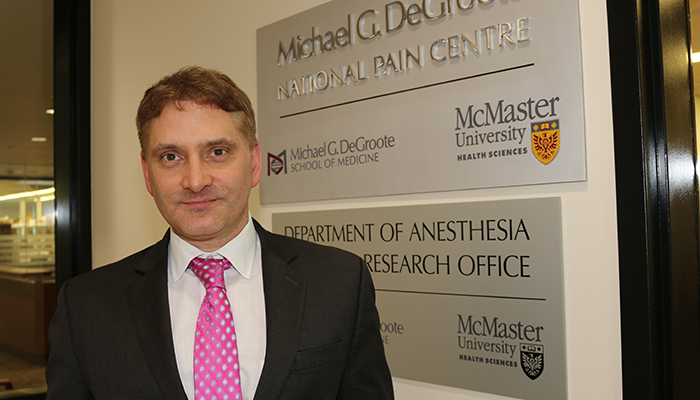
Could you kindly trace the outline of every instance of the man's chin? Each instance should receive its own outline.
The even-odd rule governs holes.
[[[209,222],[193,224],[177,227],[180,229],[175,229],[176,233],[183,238],[190,238],[199,241],[204,241],[214,239],[224,234],[222,231],[222,227],[216,225],[217,220],[210,220]]]
[[[174,218],[172,222],[181,222],[179,223],[169,223],[176,234],[192,244],[197,243],[217,243],[223,240],[224,243],[232,239],[236,234],[236,228],[234,223],[218,214],[209,214],[209,215],[186,219],[182,218]]]

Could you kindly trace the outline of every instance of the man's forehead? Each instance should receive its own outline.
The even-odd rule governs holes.
[[[226,114],[232,114],[218,109],[214,109],[222,113],[217,116],[217,121],[213,122],[207,118],[181,118],[184,114],[174,116],[167,113],[187,113],[193,109],[177,109],[171,105],[171,110],[166,110],[157,118],[151,121],[146,144],[149,152],[167,149],[190,147],[203,147],[215,145],[226,145],[231,146],[245,140],[245,136],[239,129],[234,118],[228,122],[220,117]]]
[[[171,133],[181,128],[187,130],[194,127],[205,126],[218,127],[227,131],[236,132],[240,133],[238,126],[238,118],[235,112],[226,112],[215,106],[201,105],[189,101],[178,106],[172,102],[168,103],[159,115],[151,120],[148,129],[149,133]],[[202,133],[206,133],[205,129]]]

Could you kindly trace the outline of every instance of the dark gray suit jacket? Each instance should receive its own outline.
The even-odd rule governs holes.
[[[391,378],[379,333],[379,320],[374,301],[374,290],[369,271],[360,258],[344,251],[268,233],[255,222],[261,242],[267,328],[267,350],[255,400],[280,399],[393,399]],[[167,254],[169,238],[167,233],[162,240],[150,247],[113,264],[95,270],[68,281],[59,292],[57,310],[49,330],[51,351],[47,367],[48,399],[153,399],[186,400],[176,363],[172,338],[167,289]]]

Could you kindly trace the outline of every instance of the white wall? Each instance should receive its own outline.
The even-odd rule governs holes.
[[[140,171],[139,150],[134,123],[135,111],[144,90],[163,76],[185,65],[199,65],[216,68],[230,75],[250,96],[253,104],[257,104],[256,81],[256,29],[317,5],[325,0],[270,1],[196,0],[145,1],[139,0],[93,0],[92,88],[93,208],[93,254],[95,267],[115,261],[158,240],[165,233],[166,226],[145,189]],[[584,80],[588,182],[563,184],[302,203],[261,207],[255,190],[251,202],[252,213],[269,228],[272,213],[324,209],[351,208],[559,196],[562,200],[563,239],[569,399],[620,399],[622,394],[614,167],[605,0],[580,1]],[[495,400],[503,397],[397,379],[395,379],[397,399]]]

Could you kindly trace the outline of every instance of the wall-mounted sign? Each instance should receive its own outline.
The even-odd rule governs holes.
[[[383,338],[392,375],[402,378],[532,400],[561,400],[567,398],[560,198],[545,198],[486,202],[272,214],[273,230],[278,233],[349,250],[363,257],[371,270],[375,285]]]
[[[264,162],[260,201],[270,203],[574,181],[586,180],[581,58],[577,1],[467,0],[421,1],[336,0],[257,30],[257,49],[259,134]]]

